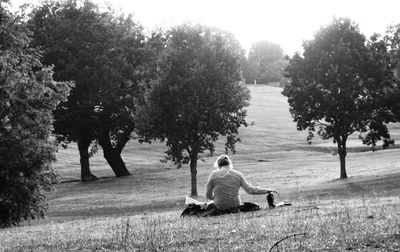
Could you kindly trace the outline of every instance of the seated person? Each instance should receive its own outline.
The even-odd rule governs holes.
[[[215,161],[214,167],[219,169],[213,171],[210,175],[208,179],[206,193],[206,197],[211,200],[214,200],[214,203],[218,209],[223,210],[228,210],[238,208],[241,204],[239,194],[239,190],[241,186],[248,194],[258,195],[256,194],[265,194],[278,191],[273,189],[269,189],[258,187],[253,186],[247,182],[245,178],[242,173],[233,169],[233,166],[231,161],[227,155],[222,155]]]

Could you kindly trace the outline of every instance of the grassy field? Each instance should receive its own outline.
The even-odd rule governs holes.
[[[368,251],[400,251],[400,245],[400,148],[372,152],[360,145],[357,135],[350,138],[347,162],[349,180],[339,182],[339,160],[333,144],[316,139],[311,146],[305,142],[306,133],[297,131],[288,110],[286,99],[280,93],[282,88],[263,86],[251,86],[252,103],[248,111],[248,121],[255,124],[241,130],[242,143],[237,146],[238,153],[232,156],[235,168],[243,172],[253,184],[277,189],[280,193],[276,200],[291,200],[294,206],[272,210],[267,209],[252,213],[200,219],[196,218],[180,218],[179,214],[184,208],[184,197],[190,193],[190,173],[188,167],[177,169],[171,164],[160,163],[165,147],[159,143],[150,145],[130,142],[124,150],[123,158],[133,176],[115,179],[112,172],[102,157],[101,151],[91,159],[92,172],[103,179],[90,183],[75,182],[79,177],[79,158],[76,146],[72,144],[68,149],[59,151],[56,168],[63,183],[57,185],[54,194],[49,196],[48,219],[26,223],[21,226],[0,231],[0,250],[153,250],[210,251],[219,250],[226,251],[237,250],[268,251],[275,243],[281,241],[272,251],[338,251],[345,250]],[[211,171],[214,157],[199,163],[198,172],[198,194],[204,194],[206,178]],[[267,204],[264,196],[252,196],[241,194],[242,200],[256,202],[263,206]],[[396,142],[400,143],[400,124],[388,125]],[[224,145],[220,142],[215,155],[222,154]]]

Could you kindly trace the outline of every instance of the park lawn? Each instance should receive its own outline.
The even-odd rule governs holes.
[[[297,131],[288,111],[286,100],[280,93],[282,88],[263,86],[251,86],[252,99],[247,119],[255,125],[240,130],[242,141],[237,147],[237,154],[232,156],[235,168],[243,172],[247,179],[254,184],[277,189],[280,193],[276,200],[292,200],[293,206],[272,211],[264,210],[250,214],[241,214],[210,218],[180,218],[179,214],[184,208],[184,197],[190,193],[190,173],[187,166],[177,170],[172,164],[159,162],[163,157],[164,145],[159,143],[141,144],[131,141],[124,150],[123,158],[133,176],[115,178],[99,152],[91,159],[92,173],[103,178],[91,183],[79,183],[79,157],[75,144],[64,150],[60,149],[55,166],[63,183],[57,185],[53,194],[49,196],[48,219],[26,223],[21,226],[0,231],[0,250],[158,250],[268,250],[277,241],[293,234],[300,234],[282,241],[279,245],[279,250],[373,250],[389,251],[399,249],[399,242],[400,149],[383,150],[372,152],[358,144],[357,136],[351,137],[347,159],[348,180],[339,182],[339,159],[332,145],[316,138],[311,146],[305,142],[306,133]],[[212,170],[214,158],[207,158],[198,165],[198,193],[204,196],[207,177]],[[242,200],[266,205],[265,197],[244,195],[242,191]],[[393,139],[400,141],[400,124],[391,124]],[[223,154],[223,143],[218,143],[216,155]]]

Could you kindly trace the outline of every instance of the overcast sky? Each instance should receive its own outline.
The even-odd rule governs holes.
[[[196,1],[186,0],[108,0],[107,2],[126,13],[133,13],[136,19],[142,23],[146,28],[151,29],[158,25],[166,27],[188,21],[196,22],[206,25],[218,27],[232,32],[247,51],[252,43],[265,40],[279,44],[287,54],[291,55],[296,51],[302,51],[302,42],[313,38],[313,34],[322,26],[328,24],[334,16],[339,17],[348,17],[358,24],[362,33],[368,37],[376,32],[384,35],[387,25],[400,23],[400,0],[394,0],[282,0],[200,0]],[[14,7],[26,2],[38,2],[38,0],[11,0]],[[104,0],[93,0],[98,3],[104,3]]]

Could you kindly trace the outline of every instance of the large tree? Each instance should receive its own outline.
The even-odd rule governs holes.
[[[254,43],[251,47],[248,55],[247,60],[244,65],[243,73],[246,83],[261,83],[266,84],[270,82],[276,82],[280,81],[283,76],[284,70],[287,64],[282,48],[277,44],[266,41],[259,41],[261,42]]]
[[[390,62],[388,65],[391,69],[394,75],[394,82],[397,88],[395,92],[392,93],[390,101],[390,108],[392,112],[395,121],[400,121],[400,24],[392,25],[388,27],[386,34],[380,42],[386,46],[387,52],[390,58]]]
[[[61,101],[66,100],[70,87],[70,83],[57,82],[53,81],[51,68],[43,66],[40,61],[41,55],[40,51],[29,46],[30,40],[28,36],[29,32],[23,22],[26,17],[22,15],[12,14],[7,10],[7,2],[1,0],[0,17],[0,227],[7,227],[18,223],[23,219],[43,217],[47,207],[46,200],[46,194],[51,191],[52,185],[56,180],[56,175],[51,165],[55,158],[55,144],[51,137],[53,117],[52,112]]]
[[[68,1],[47,2],[35,10],[32,15],[31,24],[34,34],[34,43],[44,48],[44,63],[49,64],[54,64],[55,80],[73,80],[76,85],[67,101],[59,105],[55,113],[55,129],[63,140],[77,142],[80,154],[82,180],[89,180],[96,178],[90,173],[88,148],[94,139],[101,146],[105,158],[117,176],[125,176],[130,174],[121,157],[121,153],[135,128],[134,118],[137,100],[142,96],[141,83],[146,80],[148,74],[146,65],[151,59],[150,48],[147,44],[142,26],[134,22],[131,16],[126,17],[115,14],[110,8],[103,12],[91,1],[84,1],[66,0]]]
[[[336,143],[340,160],[340,179],[347,178],[345,160],[347,152],[346,144],[349,136],[358,131],[363,143],[375,145],[378,140],[390,138],[386,125],[391,119],[387,109],[387,97],[394,89],[391,70],[387,67],[388,59],[381,44],[372,42],[367,45],[365,37],[360,33],[358,26],[348,19],[340,18],[334,19],[332,23],[317,32],[314,39],[304,43],[304,55],[295,54],[291,59],[287,71],[287,75],[292,80],[284,89],[283,94],[288,97],[291,113],[297,125],[298,130],[309,130],[309,141],[313,137],[315,131],[324,139],[332,139]]]
[[[197,163],[202,154],[206,152],[212,156],[215,149],[215,142],[222,136],[226,136],[226,150],[235,151],[235,143],[239,141],[238,130],[240,126],[248,126],[245,120],[246,114],[245,107],[249,105],[250,94],[246,87],[239,84],[240,80],[240,60],[243,56],[243,51],[232,35],[222,31],[198,25],[185,24],[171,29],[168,33],[166,47],[161,56],[158,70],[160,74],[158,82],[153,84],[152,89],[148,97],[148,106],[143,114],[148,117],[142,121],[149,137],[165,140],[168,148],[166,160],[171,160],[180,167],[184,164],[190,163],[191,179],[191,195],[197,195]]]

